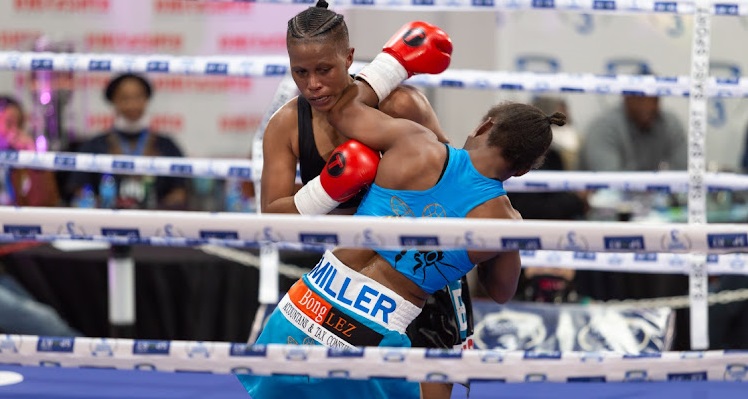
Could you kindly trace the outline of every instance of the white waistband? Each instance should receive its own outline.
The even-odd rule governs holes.
[[[398,294],[376,281],[351,269],[334,256],[331,251],[326,251],[318,264],[309,272],[305,276],[305,282],[337,307],[341,308],[363,317],[388,329],[402,333],[416,316],[421,313],[421,308],[406,300]]]

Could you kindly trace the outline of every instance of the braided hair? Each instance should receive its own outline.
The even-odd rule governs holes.
[[[314,7],[310,7],[298,14],[288,21],[287,36],[287,45],[300,41],[315,40],[325,41],[328,40],[333,41],[347,49],[349,48],[349,36],[347,26],[342,15],[328,9],[328,3],[324,0],[319,0]]]
[[[507,102],[493,107],[486,113],[486,118],[490,118],[495,122],[489,134],[488,145],[501,147],[504,158],[517,170],[522,170],[540,167],[553,138],[551,125],[562,126],[566,123],[566,116],[560,112],[556,112],[551,115],[547,115],[537,107],[521,103]]]

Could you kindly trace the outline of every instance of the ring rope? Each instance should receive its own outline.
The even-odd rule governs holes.
[[[254,160],[206,158],[184,158],[137,156],[60,152],[47,152],[0,150],[0,165],[38,169],[141,175],[220,178],[244,180],[256,180],[261,176],[261,164]],[[540,170],[507,180],[504,185],[509,192],[576,191],[614,189],[625,191],[654,191],[675,193],[688,192],[689,174],[685,171],[635,172],[591,172],[545,171]],[[731,173],[704,173],[704,183],[709,190],[748,191],[748,175]]]
[[[392,248],[414,247],[424,250],[463,248],[474,250],[545,250],[607,252],[727,253],[744,251],[748,246],[748,224],[615,223],[611,222],[471,219],[453,218],[383,218],[364,216],[353,218],[337,215],[306,216],[285,214],[259,214],[125,210],[0,207],[1,241],[31,240],[48,241],[67,239],[110,242],[124,245],[135,244],[190,246],[219,243],[227,246],[254,247],[263,242],[290,243],[302,249],[338,246],[364,248]]]
[[[591,304],[622,308],[648,309],[668,307],[674,310],[688,308],[690,304],[688,296],[678,296],[643,299],[610,300],[604,301],[592,300]],[[223,247],[215,245],[202,245],[196,248],[208,254],[242,265],[258,269],[260,268],[260,258],[249,253],[232,248]],[[709,293],[708,299],[710,305],[733,303],[748,300],[748,287],[734,290],[726,290],[715,293]],[[714,275],[722,273],[729,274],[746,274],[745,262],[748,258],[742,254],[733,254],[728,256],[736,256],[730,262],[738,262],[742,265],[739,269],[731,265],[723,266],[724,270],[720,270],[715,267],[709,269],[709,274]],[[310,269],[280,262],[278,271],[287,278],[298,279]],[[560,265],[550,265],[546,263],[533,264],[534,254],[528,262],[527,251],[520,252],[522,259],[522,267],[546,267],[553,266],[571,269],[582,269],[572,263]],[[650,268],[622,265],[611,271],[636,272],[651,272]],[[675,270],[661,269],[655,272],[679,273]],[[713,255],[720,263],[726,256],[724,255]],[[598,270],[612,270],[604,266],[600,266]],[[686,274],[688,270],[682,269],[681,273]],[[585,269],[593,269],[586,265]],[[661,256],[670,254],[658,254]]]
[[[608,352],[559,352],[543,353],[476,349],[468,351],[409,348],[366,347],[359,350],[337,350],[319,346],[279,345],[253,345],[223,342],[137,340],[101,338],[70,338],[7,335],[0,337],[0,356],[5,363],[39,366],[90,367],[168,371],[184,371],[265,375],[297,375],[322,378],[366,379],[379,377],[402,378],[412,381],[431,381],[463,383],[497,381],[507,382],[632,381],[713,380],[739,380],[745,378],[748,353],[735,351],[671,352],[632,355]]]
[[[638,13],[673,14],[682,15],[693,14],[695,10],[695,1],[689,1],[589,0],[548,0],[544,1],[522,0],[336,0],[334,6],[344,8],[358,8],[397,9],[427,11],[487,11],[552,10],[585,13],[622,13],[626,14]],[[710,12],[716,15],[748,15],[747,3],[743,1],[739,2],[720,2],[710,6]],[[284,3],[299,3],[299,0],[255,0],[259,2]],[[303,2],[314,3],[308,0]]]
[[[177,56],[160,54],[144,55],[32,52],[0,51],[0,70],[24,71],[117,72],[134,72],[191,75],[236,76],[257,78],[264,77],[280,77],[288,73],[288,58],[283,56],[259,56],[251,57],[229,56]],[[605,94],[627,94],[661,96],[689,96],[691,79],[687,76],[670,77],[641,75],[600,75],[585,73],[546,73],[466,70],[449,70],[437,75],[417,75],[407,80],[410,84],[426,87],[442,87],[472,89],[527,91],[534,92],[563,92]],[[731,97],[740,98],[748,96],[748,78],[723,78],[709,77],[705,95],[713,97]],[[356,62],[351,67],[352,73],[358,71],[366,63]]]

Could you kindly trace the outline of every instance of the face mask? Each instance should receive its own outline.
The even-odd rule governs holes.
[[[116,115],[113,126],[115,130],[127,133],[137,133],[149,127],[150,121],[150,115],[144,114],[141,118],[135,121],[131,121],[127,119],[120,115]]]

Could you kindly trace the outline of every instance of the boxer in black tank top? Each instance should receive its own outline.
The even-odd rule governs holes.
[[[423,310],[419,315],[408,327],[406,332],[412,343],[413,347],[440,348],[450,349],[464,344],[460,332],[460,324],[452,300],[450,290],[446,287],[434,293],[428,298]],[[311,106],[304,97],[299,96],[297,104],[298,116],[298,135],[300,172],[303,185],[319,175],[326,164],[326,160],[319,154],[313,132]],[[473,312],[466,276],[461,279],[462,285],[461,299],[465,307],[465,320],[467,327],[466,336],[471,337],[473,333]],[[339,208],[353,208],[358,206],[364,194],[363,190],[352,199],[340,205]]]

